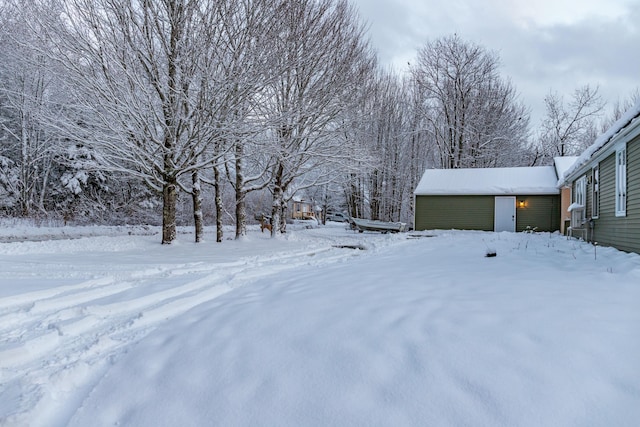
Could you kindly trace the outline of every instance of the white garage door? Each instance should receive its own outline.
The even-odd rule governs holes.
[[[497,232],[506,231],[515,232],[516,226],[516,210],[515,197],[509,196],[495,196],[495,210],[494,231]]]

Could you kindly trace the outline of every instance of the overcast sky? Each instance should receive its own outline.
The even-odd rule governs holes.
[[[532,109],[532,127],[537,127],[544,113],[543,98],[551,89],[565,95],[565,99],[579,86],[585,84],[598,85],[600,93],[609,106],[619,98],[624,99],[640,85],[640,0],[369,0],[352,0],[359,10],[360,15],[369,25],[369,32],[373,46],[378,50],[380,62],[384,65],[392,65],[396,71],[405,71],[409,62],[413,62],[418,48],[430,40],[456,33],[464,40],[473,42],[498,53],[502,64],[501,73],[503,77],[510,78],[522,97],[523,102]]]

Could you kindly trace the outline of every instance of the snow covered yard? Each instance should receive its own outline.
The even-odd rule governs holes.
[[[274,240],[254,229],[243,242],[192,244],[188,235],[181,235],[176,245],[161,246],[159,236],[145,230],[102,229],[102,236],[63,240],[0,243],[0,426],[93,426],[312,425],[637,426],[640,414],[640,256],[597,247],[555,235],[440,231],[431,233],[387,235],[354,233],[335,223],[324,228],[294,230],[284,239]],[[74,237],[99,233],[93,229],[72,229]],[[497,257],[484,257],[489,249],[496,250]]]

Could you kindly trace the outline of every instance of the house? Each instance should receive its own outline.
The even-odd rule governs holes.
[[[588,148],[565,173],[559,184],[571,188],[572,202],[570,206],[572,221],[571,226],[581,231],[581,236],[586,240],[613,247],[626,251],[640,253],[640,101],[604,133],[597,138],[593,145]]]
[[[297,197],[293,197],[291,204],[291,219],[315,219],[315,215],[313,203],[309,201],[306,201]]]
[[[438,229],[458,229],[496,231],[524,231],[532,228],[541,231],[557,231],[560,226],[560,191],[558,187],[558,177],[554,166],[531,167],[460,169],[429,169],[425,171],[414,193],[415,201],[414,226],[415,230]]]

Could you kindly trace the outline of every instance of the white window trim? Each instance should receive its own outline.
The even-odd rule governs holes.
[[[585,218],[586,212],[586,176],[582,175],[576,182],[575,189],[575,203],[579,205],[583,208],[581,212],[582,220],[586,219]]]
[[[600,185],[599,172],[600,166],[601,165],[597,164],[592,167],[592,206],[591,210],[592,214],[592,218],[596,219],[599,218],[599,206],[600,192],[599,183]]]
[[[616,149],[616,155],[615,159],[616,163],[615,172],[615,217],[622,217],[626,216],[627,196],[627,189],[626,148],[626,144]]]

